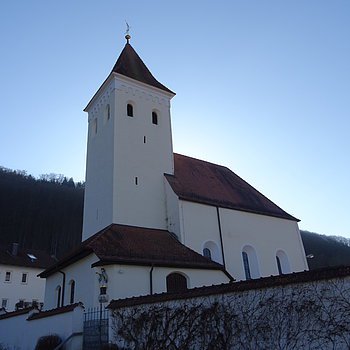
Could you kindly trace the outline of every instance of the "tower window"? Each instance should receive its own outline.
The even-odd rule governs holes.
[[[132,117],[134,116],[133,111],[133,106],[131,104],[127,104],[127,116]]]
[[[154,110],[152,113],[152,123],[156,125],[158,125],[158,116],[156,112]]]
[[[106,119],[109,120],[110,118],[110,106],[108,103],[106,106]]]
[[[93,132],[96,136],[98,129],[97,119],[96,117],[93,121],[92,128],[93,128]]]
[[[138,185],[138,177],[135,177],[135,185]]]

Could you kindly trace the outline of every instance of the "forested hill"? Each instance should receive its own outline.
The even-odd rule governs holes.
[[[81,240],[83,209],[84,185],[80,183],[75,184],[73,179],[68,179],[62,175],[53,174],[43,175],[36,179],[22,171],[15,171],[0,167],[0,243],[7,244],[18,242],[23,247],[40,249],[60,257],[76,246]],[[350,244],[348,239],[341,237],[326,236],[306,231],[301,232],[306,254],[314,257],[308,259],[309,267],[314,268],[341,265],[350,265]]]
[[[44,250],[59,257],[78,244],[81,240],[84,188],[82,183],[75,184],[73,179],[68,179],[61,175],[53,174],[43,175],[36,179],[22,171],[14,171],[0,167],[0,243],[6,244],[18,241],[22,247],[39,249]]]

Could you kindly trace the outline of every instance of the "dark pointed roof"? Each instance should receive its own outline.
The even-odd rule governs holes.
[[[170,93],[173,94],[175,93],[173,92],[155,79],[144,63],[130,44],[127,42],[117,61],[112,70],[112,71],[144,83],[155,87]]]
[[[165,174],[168,181],[174,192],[178,195],[180,199],[211,205],[276,217],[296,221],[300,221],[283,210],[254,188],[226,167],[178,154],[174,154],[174,175]]]
[[[81,243],[79,247],[55,264],[51,266],[39,275],[41,277],[47,277],[65,267],[92,253],[96,255],[98,259],[92,266],[100,266],[112,264],[137,265],[155,266],[223,270],[223,266],[204,257],[179,242],[172,234],[165,230],[147,228],[130,226],[126,225],[112,224]]]

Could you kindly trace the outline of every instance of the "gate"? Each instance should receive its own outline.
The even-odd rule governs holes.
[[[88,309],[84,314],[83,342],[83,350],[96,350],[101,348],[103,344],[108,344],[109,313],[108,310],[96,307]]]

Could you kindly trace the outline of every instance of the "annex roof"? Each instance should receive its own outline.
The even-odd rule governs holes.
[[[166,178],[173,190],[178,196],[181,199],[189,201],[232,209],[281,218],[296,221],[300,221],[287,213],[254,188],[236,174],[226,167],[197,159],[174,153],[174,175],[165,174]]]
[[[80,246],[64,258],[41,273],[39,277],[46,277],[92,253],[96,255],[98,259],[92,266],[102,266],[112,264],[138,265],[191,268],[223,270],[223,266],[210,260],[181,244],[170,232],[163,230],[138,227],[124,225],[112,224],[81,243]]]
[[[11,245],[0,245],[0,264],[7,265],[28,267],[44,269],[55,262],[54,258],[53,258],[47,253],[43,251],[35,249],[19,248],[14,254]]]
[[[144,83],[155,87],[170,93],[173,94],[175,93],[156,80],[139,56],[130,44],[126,42],[126,44],[112,70],[112,71]]]

